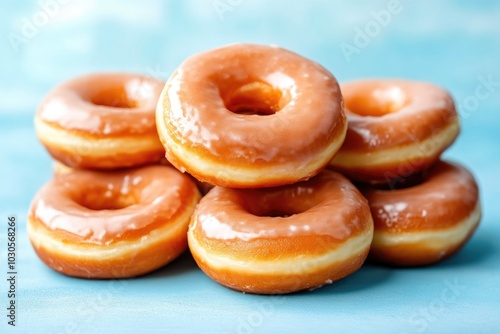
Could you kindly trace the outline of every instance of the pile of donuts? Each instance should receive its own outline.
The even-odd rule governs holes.
[[[346,277],[360,268],[367,259],[390,266],[420,266],[438,262],[457,252],[477,228],[481,214],[477,183],[471,174],[461,165],[440,160],[440,155],[459,135],[459,123],[453,100],[446,91],[432,84],[405,80],[362,80],[339,85],[333,75],[320,65],[297,54],[275,46],[236,44],[197,54],[182,62],[166,83],[147,76],[115,73],[91,74],[68,81],[52,90],[41,104],[35,116],[35,129],[41,142],[55,160],[55,177],[40,189],[33,200],[28,215],[28,234],[37,255],[51,268],[66,275],[99,279],[141,276],[165,265],[189,248],[196,263],[209,277],[229,288],[249,293],[278,294],[320,287]]]

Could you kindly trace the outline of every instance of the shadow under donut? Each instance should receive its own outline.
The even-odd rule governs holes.
[[[194,260],[189,250],[187,250],[183,253],[176,259],[162,267],[148,274],[136,278],[141,278],[150,279],[166,277],[171,277],[179,275],[183,275],[194,271],[198,271],[199,269]]]
[[[500,247],[497,242],[494,240],[499,238],[491,233],[487,234],[483,233],[483,234],[474,235],[465,246],[454,255],[440,263],[436,264],[436,267],[451,268],[474,266],[487,261],[495,257],[500,259]]]
[[[393,272],[390,268],[381,267],[365,263],[358,271],[334,283],[320,287],[311,291],[309,290],[301,291],[291,295],[312,294],[341,294],[373,288],[389,279]]]

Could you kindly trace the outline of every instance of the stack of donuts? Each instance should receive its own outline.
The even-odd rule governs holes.
[[[459,119],[452,99],[446,91],[432,84],[405,80],[361,80],[341,85],[349,122],[345,143],[331,163],[331,167],[358,183],[363,194],[369,200],[375,228],[369,257],[381,263],[398,266],[412,266],[432,264],[453,255],[470,237],[480,222],[481,212],[477,183],[471,174],[461,165],[440,160],[441,153],[454,142],[459,133]]]
[[[55,177],[38,191],[32,202],[28,217],[27,230],[32,244],[39,257],[49,266],[57,271],[72,276],[90,278],[123,278],[145,274],[166,264],[175,258],[187,248],[186,232],[192,213],[201,196],[191,178],[171,167],[160,164],[165,152],[156,133],[155,116],[156,103],[165,83],[146,76],[127,74],[93,74],[74,79],[59,86],[49,93],[40,106],[35,117],[35,127],[39,139],[56,161],[54,167]]]
[[[46,97],[35,117],[36,132],[42,143],[58,163],[54,179],[44,186],[34,198],[28,216],[28,233],[36,252],[47,265],[67,275],[91,278],[115,278],[141,275],[165,265],[189,247],[198,266],[210,277],[224,286],[244,292],[268,294],[288,293],[332,283],[358,270],[367,258],[389,265],[410,266],[434,263],[456,252],[470,237],[481,219],[477,184],[469,172],[459,165],[439,160],[441,154],[457,137],[459,130],[458,119],[452,99],[445,91],[431,84],[399,80],[365,80],[339,86],[333,75],[320,65],[295,53],[273,46],[235,44],[195,55],[184,61],[165,83],[139,75],[101,74],[81,77],[59,86]],[[164,155],[169,162],[160,162]],[[204,195],[202,199],[196,184]]]

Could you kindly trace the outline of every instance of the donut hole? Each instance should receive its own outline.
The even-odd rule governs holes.
[[[396,86],[389,86],[387,87],[371,89],[358,89],[352,94],[345,94],[344,99],[346,108],[353,113],[362,116],[381,116],[399,111],[402,108],[408,103],[408,98],[403,90]]]
[[[90,100],[94,105],[110,107],[115,108],[135,108],[139,105],[139,101],[131,97],[126,88],[122,86],[119,86],[101,90],[93,95]]]
[[[259,81],[255,81],[243,85],[237,88],[221,94],[226,108],[234,113],[246,115],[254,115],[265,116],[272,115],[282,109],[284,105],[288,103],[287,99],[283,97],[283,92],[280,90],[267,83]]]
[[[122,209],[128,207],[137,203],[137,201],[131,193],[123,194],[118,191],[113,191],[106,188],[97,188],[95,189],[88,189],[84,192],[72,196],[74,201],[80,205],[88,209],[97,211],[102,210],[117,210]]]
[[[253,212],[248,211],[256,216],[263,217],[269,217],[273,218],[277,217],[286,218],[295,214],[301,213],[299,212],[294,212],[297,210],[289,211],[283,211],[273,208],[275,209],[270,209],[265,211],[261,211],[257,210]]]
[[[292,189],[290,189],[291,192],[283,194],[278,192],[276,194],[269,196],[262,196],[259,194],[252,194],[242,196],[243,201],[242,202],[243,208],[250,214],[260,217],[280,217],[285,218],[308,211],[315,206],[317,201],[314,196],[305,196],[305,194],[300,194]]]

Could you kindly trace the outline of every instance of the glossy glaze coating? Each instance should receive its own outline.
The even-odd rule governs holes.
[[[341,88],[345,103],[347,116],[349,121],[346,139],[338,154],[331,163],[334,169],[344,173],[356,181],[372,183],[379,183],[403,176],[407,177],[426,169],[438,160],[440,155],[457,138],[459,131],[458,117],[452,97],[443,89],[430,83],[392,79],[367,79],[342,84]]]
[[[342,150],[370,152],[397,146],[402,146],[424,140],[447,126],[452,122],[456,121],[458,116],[452,98],[446,91],[439,87],[429,83],[401,80],[378,79],[380,80],[362,80],[342,84],[341,88],[345,103],[349,123],[347,135]]]
[[[334,77],[319,64],[279,47],[244,44],[236,44],[195,55],[185,60],[169,79],[158,105],[157,120],[159,133],[167,152],[167,157],[179,170],[185,170],[200,180],[223,186],[246,187],[253,177],[247,175],[258,173],[254,169],[263,168],[260,175],[275,175],[273,180],[264,180],[262,186],[267,186],[291,183],[313,176],[327,163],[328,158],[334,155],[345,135],[346,121],[341,102],[340,90]],[[244,173],[247,181],[231,180],[238,177]],[[207,164],[207,168],[199,168],[200,161]],[[228,182],[217,182],[227,176]],[[248,187],[256,187],[260,184],[252,184]]]
[[[376,229],[396,233],[408,231],[438,230],[452,226],[468,217],[477,205],[479,197],[477,184],[471,174],[461,166],[445,162],[439,162],[431,171],[422,183],[405,189],[389,190],[362,189],[362,193],[369,201]]]
[[[282,187],[263,189],[242,190],[217,187],[211,190],[199,204],[194,219],[196,223],[192,228],[200,237],[218,240],[232,240],[237,239],[248,241],[255,239],[268,239],[289,237],[319,235],[332,237],[336,242],[341,242],[366,230],[366,224],[369,214],[366,208],[367,203],[365,198],[358,192],[352,184],[339,174],[325,170],[313,179]]]
[[[164,155],[164,150],[156,132],[155,107],[164,82],[143,75],[122,73],[98,73],[79,77],[65,82],[51,91],[41,104],[35,116],[35,129],[39,139],[53,158],[70,167],[86,169],[107,170],[140,166],[159,162]]]
[[[362,192],[369,201],[375,227],[374,238],[370,254],[370,258],[383,263],[401,266],[425,265],[437,262],[446,258],[458,251],[471,236],[479,223],[481,215],[478,186],[472,175],[464,168],[459,165],[446,162],[438,162],[424,179],[422,183],[404,189],[390,190],[362,189]]]
[[[125,73],[96,73],[75,78],[64,83],[53,89],[42,102],[38,109],[36,117],[49,124],[67,130],[94,136],[107,137],[152,134],[156,133],[155,118],[155,109],[158,98],[164,86],[164,82],[144,75]]]
[[[345,177],[332,171],[323,171],[312,179],[291,185],[274,188],[249,190],[215,187],[203,198],[196,210],[188,232],[188,241],[192,255],[202,270],[209,276],[224,286],[244,292],[268,294],[287,293],[317,287],[334,282],[356,271],[366,259],[373,236],[373,223],[367,201]]]
[[[81,243],[107,245],[124,240],[137,239],[155,229],[176,220],[184,211],[195,209],[187,206],[192,202],[192,197],[197,195],[196,187],[190,179],[173,168],[161,166],[151,166],[142,168],[111,172],[96,172],[76,170],[59,176],[44,186],[36,195],[32,203],[29,215],[62,239],[77,240]]]

